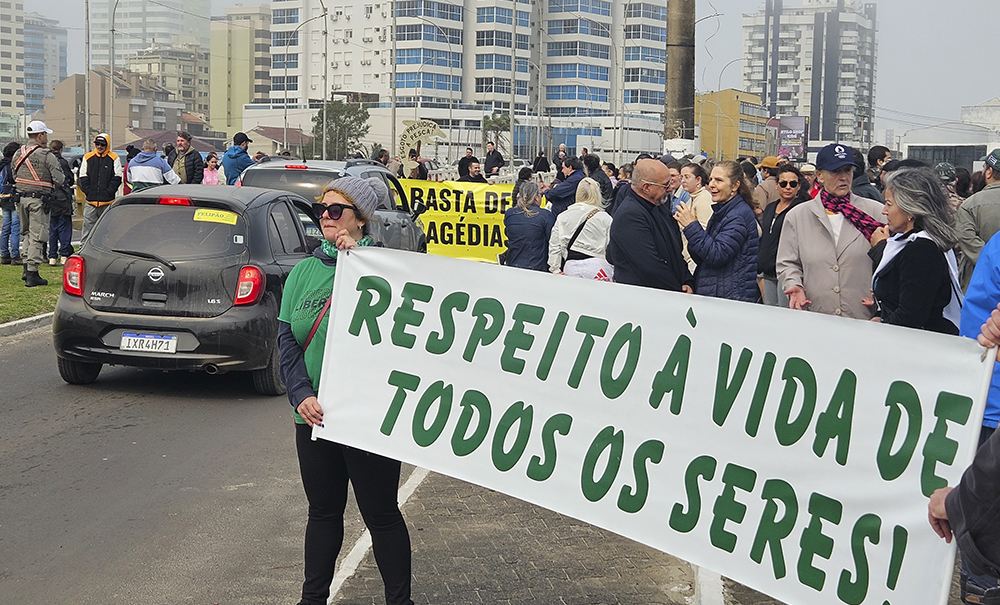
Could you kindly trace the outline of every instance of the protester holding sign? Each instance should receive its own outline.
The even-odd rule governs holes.
[[[557,218],[550,237],[548,263],[550,272],[592,279],[611,281],[613,273],[612,266],[606,261],[605,254],[610,238],[612,219],[603,209],[603,201],[600,184],[589,176],[581,181],[576,192],[576,202]]]
[[[878,307],[876,319],[885,323],[958,335],[962,301],[954,248],[957,243],[949,202],[932,169],[908,169],[892,172],[886,180],[884,215],[888,217],[888,230],[894,234],[884,245],[872,249],[873,260],[876,264],[872,287]]]
[[[374,245],[366,231],[378,205],[379,192],[370,181],[346,175],[325,185],[320,203],[313,204],[313,211],[323,231],[324,241],[311,257],[300,262],[294,267],[285,284],[279,317],[280,369],[294,411],[296,443],[302,481],[309,503],[309,515],[306,529],[304,579],[300,605],[319,605],[327,602],[336,562],[344,537],[344,512],[347,500],[347,483],[352,484],[363,519],[371,534],[374,553],[385,585],[385,600],[388,605],[410,605],[411,555],[408,531],[396,501],[401,462],[332,442],[312,439],[312,426],[322,425],[324,412],[317,398],[321,375],[331,300],[339,253],[352,247]],[[337,386],[364,397],[364,384],[345,384]]]
[[[523,182],[518,190],[517,205],[506,210],[504,214],[504,225],[508,241],[505,265],[514,267],[542,271],[548,271],[548,244],[555,218],[550,211],[540,209],[541,195],[538,184],[529,180]]]
[[[870,238],[882,221],[882,205],[876,201],[852,195],[853,161],[851,148],[834,143],[822,148],[817,157],[818,179],[823,188],[819,195],[789,211],[782,228],[776,263],[779,280],[792,308],[868,320],[874,312],[863,303],[863,298],[871,296],[872,265],[868,253],[871,248]]]
[[[743,177],[741,166],[733,161],[718,163],[712,170],[708,187],[713,201],[713,213],[706,229],[702,227],[694,210],[687,204],[680,202],[674,216],[688,241],[688,250],[697,265],[695,273],[695,294],[748,302],[757,302],[760,293],[756,282],[757,266],[758,232],[756,218],[751,207],[753,191]]]

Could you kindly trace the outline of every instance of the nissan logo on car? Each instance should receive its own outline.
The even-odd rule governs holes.
[[[148,271],[147,276],[152,282],[156,283],[163,279],[164,275],[163,270],[159,267],[154,267]]]

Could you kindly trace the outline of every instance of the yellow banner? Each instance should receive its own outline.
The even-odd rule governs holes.
[[[505,252],[507,247],[503,219],[505,210],[513,205],[512,198],[513,184],[486,184],[448,181],[440,182],[406,179],[401,179],[401,183],[410,202],[422,202],[428,209],[420,216],[427,238],[427,250],[429,254],[479,261],[496,262],[498,254]]]

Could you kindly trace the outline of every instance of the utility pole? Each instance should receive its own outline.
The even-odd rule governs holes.
[[[85,151],[90,151],[90,146],[89,124],[90,116],[90,88],[91,66],[90,31],[90,0],[85,0],[85,45],[86,63],[85,86],[85,98],[84,121],[82,138]]]
[[[510,123],[510,148],[508,162],[508,166],[514,168],[515,148],[515,111],[516,79],[517,57],[517,0],[512,0],[512,57],[511,80]]]
[[[327,157],[327,97],[330,93],[328,82],[329,59],[328,56],[328,12],[324,2],[320,0],[320,3],[323,10],[323,37],[324,41],[323,56],[323,88],[324,90],[322,100],[322,131],[323,135],[322,142],[322,159],[326,161]],[[301,149],[301,138],[300,140],[300,151]],[[315,148],[313,142],[313,152]]]
[[[695,28],[695,3],[688,0],[667,0],[667,53],[664,128],[664,139],[693,138],[695,65],[694,58]],[[674,127],[679,124],[683,127],[680,132],[676,132]]]
[[[396,12],[393,0],[390,0],[389,5],[391,13],[391,54],[390,58],[391,72],[390,78],[391,124],[390,159],[395,159],[397,150],[396,131],[397,88],[396,85],[396,56],[397,52],[396,47],[397,28],[396,19]]]

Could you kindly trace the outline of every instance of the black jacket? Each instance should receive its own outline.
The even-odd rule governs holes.
[[[607,250],[607,259],[614,267],[614,281],[616,282],[675,291],[681,291],[683,285],[693,285],[693,278],[682,255],[682,244],[679,226],[670,214],[670,203],[665,203],[658,206],[638,196],[631,188],[617,209],[611,227],[610,240]]]
[[[458,182],[488,183],[487,179],[481,173],[475,177],[470,176],[472,175],[467,174],[458,179]]]
[[[502,155],[494,149],[486,154],[483,173],[489,176],[493,175],[493,167],[497,168],[499,175],[499,168],[505,167],[506,163]]]
[[[463,157],[459,160],[458,165],[458,171],[459,177],[469,176],[469,165],[472,163],[479,163],[479,159],[474,156],[469,157]]]
[[[74,201],[74,176],[67,160],[59,153],[52,153],[56,158],[65,177],[64,185],[54,188],[53,196],[50,208],[50,216],[54,217],[61,216],[71,216],[75,214]]]
[[[185,162],[186,180],[182,180],[182,184],[201,184],[204,177],[204,162],[199,152],[192,149],[188,153],[184,158]],[[166,160],[172,169],[177,156],[176,148],[168,154]],[[180,171],[175,170],[180,176]]]
[[[614,186],[607,175],[602,169],[598,168],[595,172],[588,175],[600,185],[601,195],[606,208],[607,207],[613,204],[614,198]]]
[[[761,216],[761,226],[762,230],[759,241],[757,260],[757,271],[767,277],[776,280],[776,258],[782,225],[785,218],[790,210],[809,198],[805,196],[794,199],[784,212],[777,215],[776,211],[779,201],[768,204]]]
[[[83,161],[87,168],[80,167],[82,173],[77,184],[85,195],[87,201],[104,204],[114,201],[122,181],[121,170],[117,165],[118,157],[112,151],[102,155],[95,152],[90,152],[84,156]]]
[[[964,559],[974,574],[1000,576],[1000,431],[995,431],[978,450],[972,464],[965,472],[958,486],[947,495],[945,502],[948,518],[958,546]]]
[[[0,182],[0,206],[3,210],[14,211],[15,205],[11,197],[11,193],[13,189],[13,184],[14,178],[11,166],[11,158],[0,157],[0,175],[3,175],[3,179]],[[6,173],[3,172],[6,168]]]
[[[852,180],[852,192],[859,197],[863,197],[884,203],[884,198],[877,188],[873,185],[866,174],[863,173]]]
[[[874,279],[874,294],[879,307],[878,313],[883,323],[955,335],[959,335],[959,328],[941,315],[950,302],[953,290],[946,258],[934,242],[925,238],[917,238],[905,246]],[[880,263],[885,246],[883,241],[869,252],[875,271]]]
[[[550,164],[548,160],[545,156],[538,156],[535,160],[532,168],[533,172],[548,172],[550,169]]]

